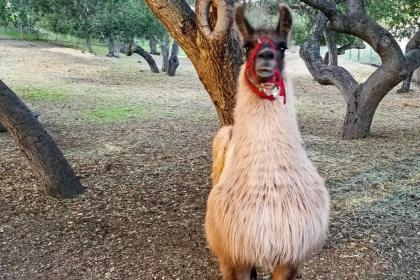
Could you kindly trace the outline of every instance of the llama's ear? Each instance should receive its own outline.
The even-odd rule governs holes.
[[[241,5],[236,8],[235,17],[236,24],[242,36],[243,41],[246,42],[248,39],[255,31],[246,18],[243,6],[242,7]]]
[[[286,39],[287,39],[288,36],[290,32],[292,25],[292,15],[290,10],[288,6],[281,4],[279,8],[279,20],[277,28],[277,31],[280,36]]]

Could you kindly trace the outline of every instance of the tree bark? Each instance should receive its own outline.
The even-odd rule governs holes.
[[[0,133],[3,132],[7,132],[7,130],[0,122]],[[41,115],[37,112],[31,112],[34,117],[37,118],[39,117],[37,116]]]
[[[23,153],[27,157],[38,176],[40,183],[45,187],[45,191],[50,195],[57,198],[72,198],[84,192],[83,187],[54,141],[26,106],[1,80],[0,83],[0,123],[6,127],[11,136],[12,136]]]
[[[154,13],[163,23],[185,52],[192,62],[200,79],[203,84],[216,108],[221,125],[229,125],[233,123],[233,117],[234,97],[236,93],[237,75],[238,77],[240,67],[243,63],[242,57],[242,53],[239,42],[239,38],[233,26],[233,16],[235,0],[216,0],[212,1],[206,0],[196,2],[195,14],[185,0],[174,1],[164,0],[146,0],[146,2]]]
[[[149,42],[150,54],[155,55],[160,55],[160,52],[157,51],[157,42],[156,38],[152,37],[150,39],[149,37]]]
[[[172,45],[171,54],[168,63],[168,68],[167,75],[170,76],[175,76],[176,71],[179,65],[179,61],[177,56],[179,51],[179,46],[175,40],[174,41]]]
[[[371,124],[376,108],[385,95],[406,77],[408,73],[404,56],[398,44],[388,31],[373,21],[365,12],[363,0],[346,0],[347,14],[343,14],[336,6],[335,2],[324,0],[301,0],[305,3],[320,11],[315,22],[312,34],[309,40],[303,44],[300,53],[313,77],[321,84],[332,84],[338,87],[344,96],[348,107],[343,129],[343,139],[354,139],[363,138],[369,135]],[[332,29],[336,31],[354,35],[367,42],[381,56],[382,64],[363,84],[358,84],[347,70],[341,67],[330,65],[325,65],[319,54],[319,48],[320,34],[325,31],[327,18]]]
[[[167,72],[169,63],[169,44],[170,44],[168,35],[165,35],[162,41],[161,42],[161,48],[162,60],[162,64],[161,71],[163,72]]]
[[[413,74],[415,70],[419,67],[420,67],[420,31],[419,29],[409,41],[406,46],[405,51],[406,63],[408,71],[408,75],[407,77],[403,82],[401,88],[396,92],[401,93],[408,93],[410,89],[410,86]]]
[[[358,103],[357,98],[353,98],[347,105],[346,115],[343,127],[343,137],[349,139],[358,138],[362,138],[366,137],[369,133],[374,114],[378,104],[371,106],[370,110],[365,110],[367,109],[362,110],[358,108]],[[352,137],[346,137],[350,135]]]

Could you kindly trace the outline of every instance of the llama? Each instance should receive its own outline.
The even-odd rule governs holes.
[[[256,279],[256,266],[275,273],[274,280],[290,280],[296,278],[298,267],[322,247],[327,236],[329,211],[329,195],[324,183],[306,154],[298,127],[294,107],[294,98],[290,82],[284,83],[283,61],[292,22],[291,12],[287,6],[281,4],[279,22],[275,31],[256,30],[247,22],[242,6],[236,9],[235,20],[242,37],[247,56],[247,62],[241,69],[238,80],[238,87],[234,117],[234,125],[221,128],[215,137],[213,145],[213,169],[212,176],[213,186],[208,199],[205,226],[207,241],[212,252],[218,258],[223,279],[228,280],[239,280]]]

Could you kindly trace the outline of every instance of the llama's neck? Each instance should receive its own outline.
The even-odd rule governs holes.
[[[244,67],[242,67],[238,81],[238,90],[234,115],[235,133],[244,134],[243,136],[252,136],[256,141],[271,142],[274,138],[283,142],[290,143],[301,142],[300,134],[297,125],[294,106],[295,102],[292,88],[286,80],[286,91],[287,101],[285,106],[281,98],[271,101],[260,97],[251,90],[246,83],[244,77]]]

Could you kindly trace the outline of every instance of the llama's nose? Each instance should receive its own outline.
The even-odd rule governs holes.
[[[266,60],[270,60],[274,59],[274,54],[273,50],[269,49],[270,48],[266,48],[262,50],[258,53],[257,58]]]

